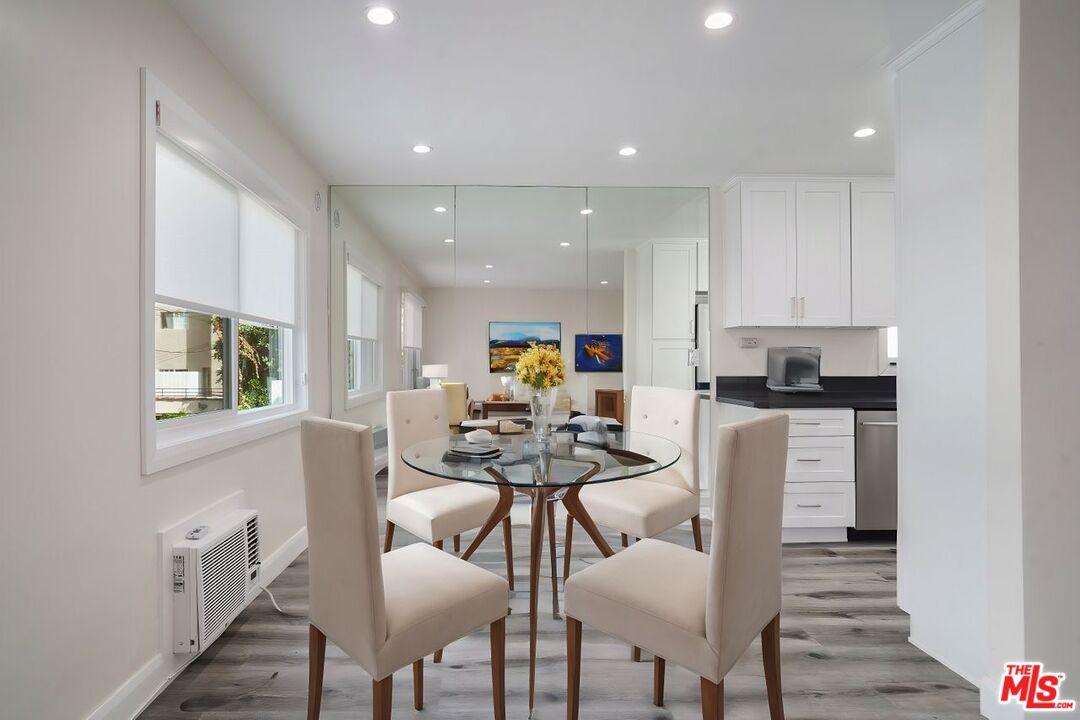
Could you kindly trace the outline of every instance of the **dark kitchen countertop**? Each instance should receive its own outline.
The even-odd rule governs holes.
[[[824,389],[820,392],[783,393],[770,391],[765,387],[765,376],[716,376],[715,401],[748,407],[764,409],[805,408],[853,408],[857,410],[896,410],[896,376],[844,376],[822,377],[821,381]]]

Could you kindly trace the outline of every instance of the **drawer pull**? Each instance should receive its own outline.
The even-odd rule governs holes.
[[[820,462],[823,460],[820,458],[796,458],[797,463],[798,462]]]
[[[792,420],[791,424],[795,425],[818,426],[822,424],[820,421],[804,421]]]
[[[797,504],[798,509],[799,508],[820,508],[823,506],[820,504]]]

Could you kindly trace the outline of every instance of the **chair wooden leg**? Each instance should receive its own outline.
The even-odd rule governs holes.
[[[629,541],[628,535],[625,533],[620,533],[621,544],[623,548],[628,547]]]
[[[384,542],[383,552],[386,553],[392,550],[394,533],[396,527],[394,523],[387,521]]]
[[[434,653],[434,662],[438,664],[442,662],[443,653],[443,649],[441,648]]]
[[[655,706],[660,707],[664,706],[664,691],[666,664],[665,659],[658,657],[654,657],[654,687],[653,702]]]
[[[461,538],[460,534],[456,534],[453,539],[454,553],[460,553],[460,542]]]
[[[443,550],[443,540],[437,540],[432,543],[435,548],[439,550]]]
[[[307,720],[318,720],[321,709],[321,699],[325,662],[326,636],[317,628],[313,625],[309,625],[309,679]]]
[[[696,549],[699,553],[703,551],[703,547],[701,526],[700,515],[695,515],[691,520],[693,535]]]
[[[504,540],[504,548],[506,564],[506,573],[510,591],[514,591],[514,567],[511,518],[507,516],[502,521]]]
[[[578,720],[580,693],[582,630],[581,622],[568,616],[566,620],[567,624],[567,666],[568,670],[567,685],[567,720]]]
[[[553,597],[552,602],[553,617],[559,620],[558,580],[557,561],[557,549],[555,533],[555,501],[548,501],[546,510],[547,518],[547,531],[549,543],[549,549],[551,568],[551,580]]]
[[[631,656],[632,662],[641,662],[641,648],[637,646],[633,646]]]
[[[766,685],[771,720],[784,720],[781,675],[780,642],[779,613],[770,622],[763,630],[761,634]]]
[[[490,626],[490,634],[493,692],[494,714],[495,720],[505,720],[506,715],[505,708],[505,618],[501,618]]]
[[[373,680],[373,720],[391,720],[393,679],[392,674],[381,680]]]
[[[413,684],[414,706],[415,710],[422,710],[424,702],[423,677],[423,668],[424,660],[421,658],[413,663],[412,667],[413,673]]]
[[[566,527],[564,537],[564,552],[563,577],[564,583],[568,578],[570,570],[572,550],[572,539],[574,523],[573,517],[568,512],[567,516]]]
[[[700,679],[702,715],[703,720],[723,720],[724,714],[724,694],[723,681],[718,683],[714,683],[703,677]]]

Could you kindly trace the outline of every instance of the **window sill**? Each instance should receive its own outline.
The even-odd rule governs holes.
[[[301,419],[307,412],[306,404],[295,404],[282,408],[240,416],[232,415],[223,419],[163,428],[153,427],[143,454],[143,474],[148,475],[260,439],[297,428]]]
[[[386,392],[383,388],[350,392],[347,396],[345,404],[345,409],[352,409],[385,399]]]

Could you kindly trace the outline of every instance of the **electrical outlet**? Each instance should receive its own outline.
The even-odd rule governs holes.
[[[758,338],[754,337],[741,337],[740,348],[757,348],[759,343]]]

